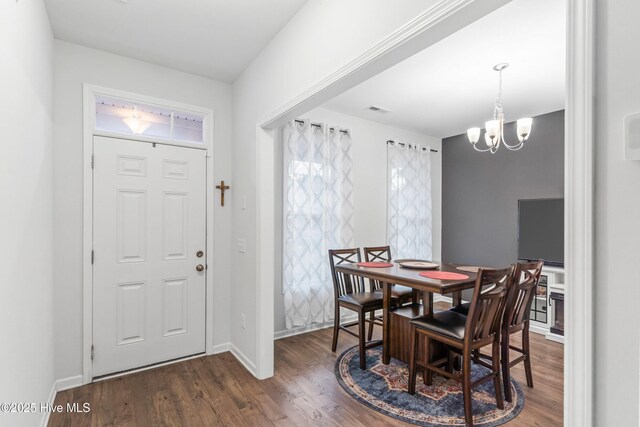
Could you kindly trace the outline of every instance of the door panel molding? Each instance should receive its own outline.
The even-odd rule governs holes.
[[[121,314],[116,316],[117,322],[116,331],[117,329],[116,345],[124,345],[144,341],[146,333],[144,319],[146,316],[146,306],[144,302],[146,298],[147,282],[130,282],[128,283],[118,283],[116,308]]]
[[[94,357],[92,367],[94,378],[206,352],[206,273],[195,267],[203,261],[196,254],[206,246],[206,161],[205,151],[183,147],[137,142],[95,135],[93,145],[95,164],[94,174],[94,212],[93,249],[97,255],[93,265],[93,333]],[[167,179],[164,175],[164,163],[168,158],[189,166],[192,173],[188,180]],[[123,157],[146,159],[147,175],[121,175],[119,161]]]

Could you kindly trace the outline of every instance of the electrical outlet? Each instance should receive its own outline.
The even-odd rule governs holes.
[[[246,253],[246,240],[244,239],[237,239],[237,249],[238,253]]]
[[[246,316],[243,314],[241,314],[240,317],[240,325],[242,329],[246,329]]]

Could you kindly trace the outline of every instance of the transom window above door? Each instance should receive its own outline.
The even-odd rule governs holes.
[[[95,94],[95,132],[134,136],[181,143],[205,145],[205,114],[169,108],[147,103],[142,103],[123,98],[119,98]]]

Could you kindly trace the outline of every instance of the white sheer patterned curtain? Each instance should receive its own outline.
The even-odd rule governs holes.
[[[391,246],[393,258],[411,258],[431,260],[432,256],[432,214],[431,191],[431,157],[430,148],[407,144],[396,143],[387,143],[388,213],[387,244]]]
[[[353,219],[352,143],[349,135],[324,125],[312,126],[306,121],[302,124],[295,121],[286,125],[284,133],[284,147],[283,266],[285,317],[287,329],[330,321],[333,317],[333,287],[328,260],[328,249],[353,247]]]

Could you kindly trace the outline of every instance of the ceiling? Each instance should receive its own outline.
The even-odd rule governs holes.
[[[503,72],[503,94],[505,118],[510,121],[563,109],[565,96],[565,62],[566,2],[558,0],[515,0],[510,3],[421,52],[335,98],[324,105],[328,109],[442,138],[463,133],[470,127],[484,127],[484,122],[492,118],[494,104],[498,89],[498,73],[492,69],[496,63],[507,62],[511,65]],[[392,111],[386,113],[374,112],[365,109],[372,104]]]
[[[268,43],[304,4],[307,0],[151,0],[45,0],[55,37],[62,40],[172,68],[218,80],[232,83]]]

